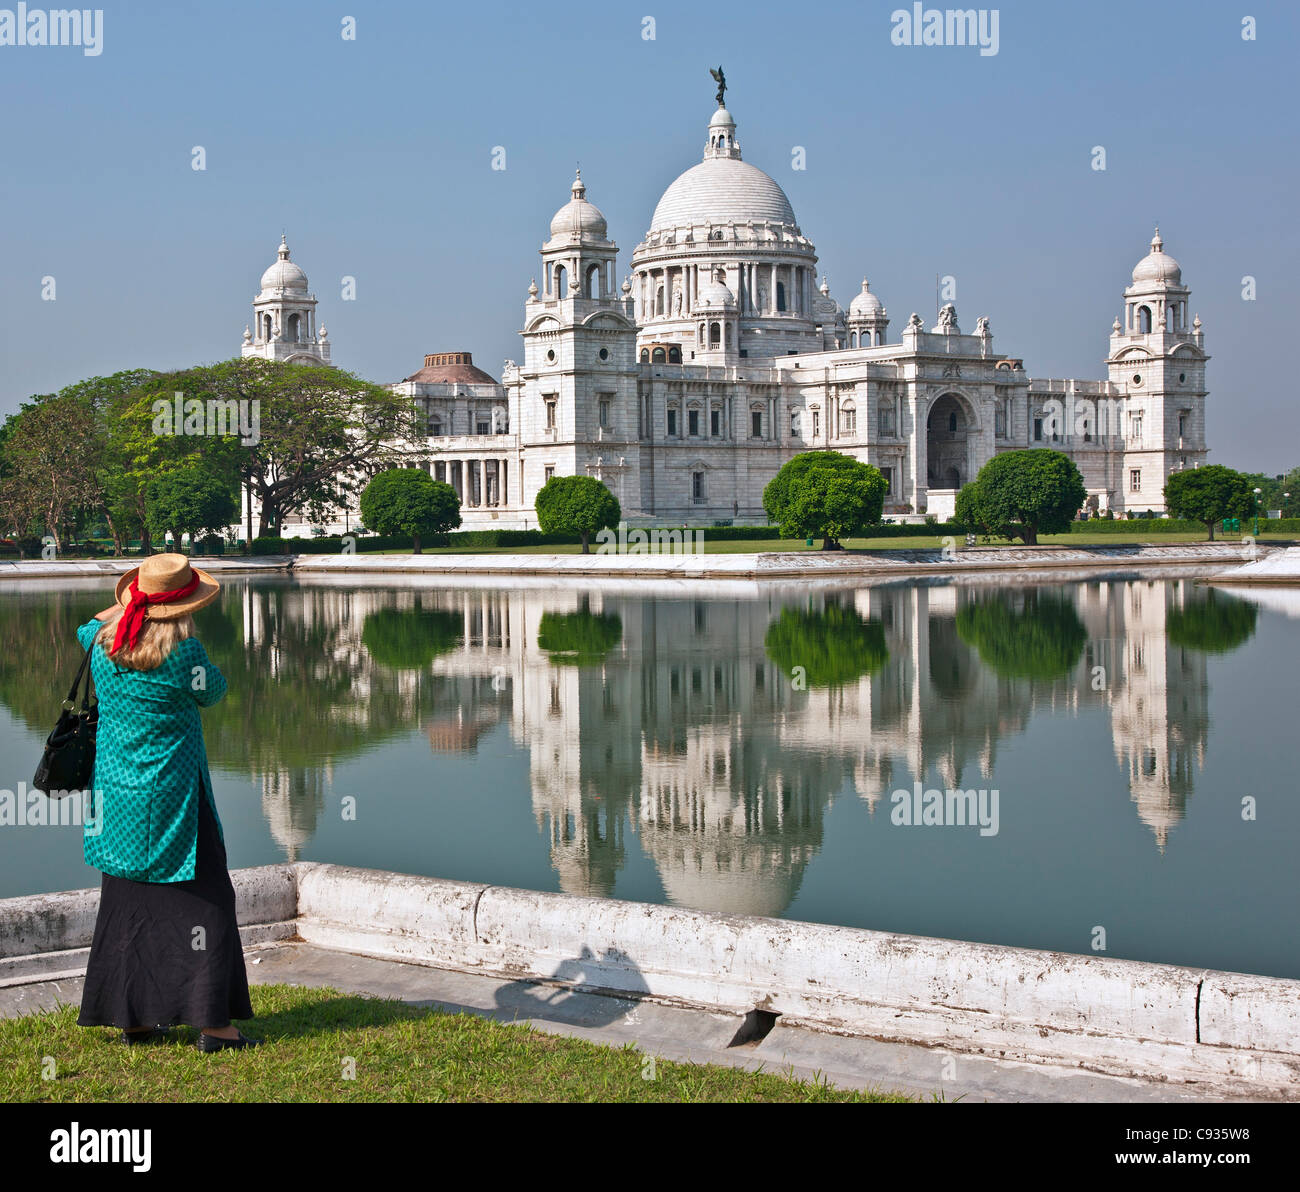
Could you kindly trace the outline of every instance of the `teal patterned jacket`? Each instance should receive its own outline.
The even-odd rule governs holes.
[[[93,650],[91,668],[100,708],[93,785],[102,803],[102,827],[89,816],[83,838],[85,863],[107,874],[143,882],[166,883],[194,879],[200,800],[205,794],[216,818],[216,809],[198,709],[217,703],[226,693],[227,683],[196,637],[182,640],[159,667],[151,671],[130,670],[113,664],[99,643]],[[94,618],[76,630],[83,649],[89,647],[102,623]],[[224,843],[224,832],[217,816],[218,832]]]

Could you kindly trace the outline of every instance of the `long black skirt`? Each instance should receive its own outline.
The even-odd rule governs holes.
[[[78,1024],[82,1026],[161,1027],[185,1024],[199,1028],[224,1026],[253,1016],[241,943],[237,925],[235,894],[227,866],[227,857],[205,789],[200,798],[195,878],[175,883],[148,883],[103,874],[99,907],[86,974]]]

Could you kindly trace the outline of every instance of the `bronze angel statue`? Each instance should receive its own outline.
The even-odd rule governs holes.
[[[722,66],[720,65],[716,70],[710,69],[711,76],[718,85],[718,89],[716,95],[716,99],[719,107],[723,107],[726,87],[727,86]]]

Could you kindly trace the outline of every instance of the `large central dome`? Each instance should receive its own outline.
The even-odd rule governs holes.
[[[767,222],[794,225],[796,221],[790,202],[780,186],[760,169],[737,158],[714,158],[699,163],[678,177],[664,193],[654,211],[650,231],[656,231],[691,225],[757,222]]]
[[[720,107],[710,121],[704,160],[681,175],[668,187],[654,210],[649,232],[701,225],[745,224],[750,221],[795,226],[796,220],[791,204],[780,186],[763,171],[743,161],[735,137],[735,121],[727,110]]]

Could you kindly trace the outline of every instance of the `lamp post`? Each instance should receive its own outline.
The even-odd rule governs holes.
[[[1261,488],[1256,487],[1253,491],[1254,493],[1254,529],[1253,534],[1255,538],[1258,538],[1259,532],[1259,499],[1262,492]]]

